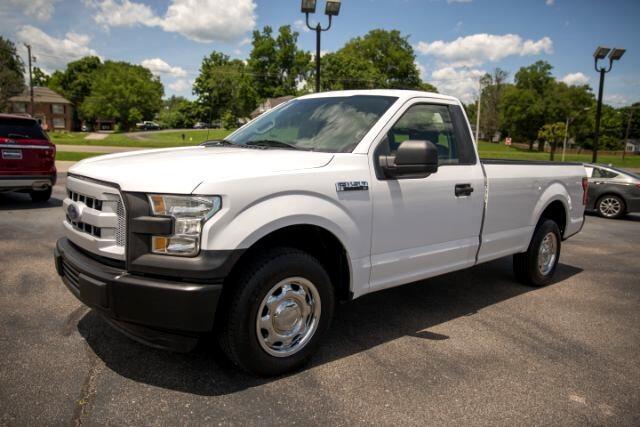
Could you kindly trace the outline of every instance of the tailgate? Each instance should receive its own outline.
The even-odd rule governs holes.
[[[45,175],[53,172],[55,164],[55,146],[49,140],[34,120],[1,118],[0,123],[0,175]]]

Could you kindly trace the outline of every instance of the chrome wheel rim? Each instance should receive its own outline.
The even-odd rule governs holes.
[[[538,259],[538,269],[542,275],[546,275],[550,273],[554,266],[556,261],[557,253],[557,238],[555,234],[550,232],[545,235],[542,241],[539,248]]]
[[[617,216],[620,212],[622,207],[620,201],[616,198],[610,197],[606,197],[600,201],[599,208],[600,212],[607,217]]]
[[[274,285],[263,299],[259,307],[256,320],[256,332],[258,341],[263,350],[274,357],[285,357],[293,355],[302,349],[312,338],[317,328],[321,312],[321,302],[319,294],[314,284],[307,279],[300,277],[291,277],[283,280]]]

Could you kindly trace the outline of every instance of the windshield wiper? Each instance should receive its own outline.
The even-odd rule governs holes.
[[[301,150],[307,151],[305,148],[299,147],[293,144],[288,143],[276,140],[263,139],[261,140],[249,141],[244,145],[251,146],[270,147],[290,149]]]
[[[221,146],[226,145],[235,146],[239,146],[239,145],[225,139],[220,139],[218,140],[214,140],[206,141],[200,144],[202,146],[208,147],[215,146]]]

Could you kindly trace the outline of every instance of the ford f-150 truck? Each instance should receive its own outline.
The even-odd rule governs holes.
[[[561,241],[581,231],[587,182],[582,164],[480,160],[464,110],[458,99],[438,94],[398,90],[325,92],[301,97],[276,107],[224,138],[197,146],[107,155],[78,162],[68,173],[64,228],[67,236],[58,240],[55,253],[56,269],[71,292],[123,333],[152,346],[188,351],[202,336],[217,340],[233,363],[258,375],[278,375],[306,363],[328,328],[335,303],[511,255],[517,279],[538,287],[550,283],[559,260]]]

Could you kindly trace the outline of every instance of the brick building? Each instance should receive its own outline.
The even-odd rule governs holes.
[[[39,121],[42,127],[47,130],[64,130],[69,131],[73,130],[73,106],[71,102],[49,88],[43,87],[34,87],[34,110],[31,114],[30,107],[30,92],[28,87],[22,94],[9,98],[9,113],[30,114]]]

